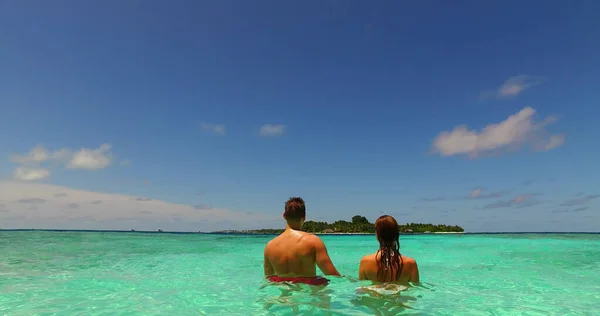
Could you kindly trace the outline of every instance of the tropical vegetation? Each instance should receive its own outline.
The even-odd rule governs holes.
[[[370,223],[365,216],[357,215],[352,217],[351,222],[340,220],[331,223],[316,221],[307,221],[303,224],[302,229],[303,231],[313,233],[362,233],[364,234],[375,233],[374,223]],[[451,232],[459,233],[465,231],[462,227],[454,225],[413,223],[407,223],[398,226],[401,233],[428,233]],[[259,230],[237,231],[225,231],[231,233],[271,234],[278,234],[283,232],[283,229],[257,229]]]

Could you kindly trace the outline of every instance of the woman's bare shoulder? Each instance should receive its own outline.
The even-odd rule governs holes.
[[[374,253],[372,254],[368,254],[362,257],[361,259],[361,263],[368,263],[376,261],[376,254]]]
[[[404,264],[411,265],[416,265],[416,260],[410,257],[403,255],[401,255],[402,261]]]

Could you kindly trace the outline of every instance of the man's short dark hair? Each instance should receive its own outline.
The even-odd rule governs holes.
[[[302,198],[298,197],[291,197],[285,204],[285,216],[286,220],[297,221],[305,218],[306,214],[305,204]]]

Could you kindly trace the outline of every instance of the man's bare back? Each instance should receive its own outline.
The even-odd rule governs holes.
[[[318,236],[297,230],[292,229],[288,227],[282,234],[267,243],[264,252],[264,273],[266,277],[276,276],[284,278],[288,277],[299,278],[316,278],[316,266],[326,275],[340,275],[334,266],[329,256],[326,248],[323,242]]]
[[[306,209],[303,199],[299,197],[292,197],[285,204],[285,210],[283,216],[286,222],[286,228],[284,232],[272,240],[268,242],[264,250],[264,273],[266,278],[273,282],[280,282],[305,283],[313,285],[326,285],[329,280],[316,276],[316,265],[326,275],[339,275],[330,258],[323,242],[318,236],[300,231],[306,217]]]

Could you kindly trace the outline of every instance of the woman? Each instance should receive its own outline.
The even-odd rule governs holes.
[[[391,216],[387,215],[383,215],[377,219],[375,226],[376,236],[379,242],[379,249],[376,253],[364,256],[361,260],[359,270],[359,280],[371,280],[374,284],[383,283],[398,283],[402,284],[415,283],[419,283],[419,273],[417,264],[414,259],[401,255],[399,251],[399,229],[397,221]]]

